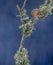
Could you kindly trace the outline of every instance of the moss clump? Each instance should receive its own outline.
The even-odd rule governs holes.
[[[19,49],[17,52],[14,57],[16,61],[16,65],[30,65],[29,62],[28,55],[28,51],[24,48],[20,51]]]

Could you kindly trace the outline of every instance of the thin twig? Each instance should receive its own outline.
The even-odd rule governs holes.
[[[23,47],[25,39],[25,34],[23,34],[22,37],[20,44],[19,50],[21,51]]]
[[[27,0],[24,0],[23,6],[22,7],[22,11],[24,9],[26,4]]]
[[[16,6],[18,11],[20,12],[20,8],[18,4]]]

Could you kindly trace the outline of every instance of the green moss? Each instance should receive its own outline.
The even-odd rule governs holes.
[[[18,50],[14,57],[14,58],[16,61],[16,65],[30,65],[29,62],[28,55],[28,51],[24,48],[23,47],[22,51]]]

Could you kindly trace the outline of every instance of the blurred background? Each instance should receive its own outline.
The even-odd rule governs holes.
[[[0,65],[16,65],[15,62],[14,58],[14,54],[15,54],[19,47],[20,42],[22,34],[21,35],[21,30],[18,28],[21,23],[20,18],[16,18],[16,15],[19,14],[16,7],[17,2],[20,6],[21,7],[23,3],[24,0],[0,0]],[[30,37],[28,37],[25,41],[24,47],[27,48],[27,49],[29,53],[30,64],[33,65],[53,65],[53,15],[50,16],[50,15],[42,22],[43,21],[38,21],[37,25],[35,26],[36,28],[35,32],[34,30]],[[31,15],[31,10],[35,8],[37,8],[42,4],[44,3],[44,0],[28,0],[27,5],[26,3],[27,14],[31,17],[29,18],[33,17]]]

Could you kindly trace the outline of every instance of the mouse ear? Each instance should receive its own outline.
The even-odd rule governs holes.
[[[33,9],[31,13],[34,18],[38,19],[38,17],[41,17],[45,15],[38,9]]]

